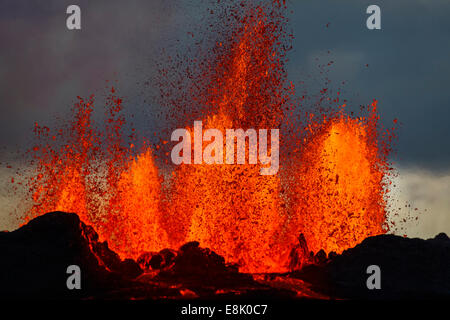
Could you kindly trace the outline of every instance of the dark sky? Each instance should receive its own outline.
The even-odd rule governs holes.
[[[118,86],[127,103],[138,114],[145,108],[140,126],[158,127],[152,113],[159,107],[142,102],[144,98],[152,95],[151,89],[140,84],[156,72],[155,63],[160,57],[162,49],[185,37],[187,32],[201,26],[203,14],[207,7],[207,1],[156,0],[112,1],[0,0],[0,146],[13,150],[28,143],[34,122],[49,123],[55,113],[66,114],[78,95],[87,96],[92,93],[103,94],[106,80],[118,80]],[[397,145],[399,163],[435,169],[448,169],[450,162],[450,127],[448,123],[450,115],[450,0],[405,0],[368,2],[359,0],[333,1],[313,0],[298,1],[290,0],[287,4],[293,12],[290,16],[290,25],[295,37],[293,50],[289,54],[288,76],[295,83],[311,75],[313,79],[307,86],[320,86],[316,58],[335,61],[329,75],[335,84],[346,80],[344,95],[354,106],[370,103],[374,98],[378,99],[382,117],[387,125],[396,117],[402,124]],[[82,12],[82,31],[70,31],[66,29],[66,7],[71,4],[79,4]],[[366,7],[374,3],[381,7],[382,30],[367,30],[366,25]]]

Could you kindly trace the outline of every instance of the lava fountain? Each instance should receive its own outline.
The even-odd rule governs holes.
[[[286,216],[282,209],[283,201],[280,197],[281,182],[278,176],[260,176],[260,165],[202,165],[183,165],[175,169],[168,216],[173,218],[171,225],[178,225],[177,233],[182,241],[197,240],[203,246],[210,247],[230,262],[238,263],[243,271],[252,272],[265,272],[279,270],[280,260],[286,256],[288,248],[282,246]],[[250,9],[240,21],[239,28],[232,33],[227,46],[208,68],[209,72],[199,75],[201,83],[208,83],[202,96],[204,105],[211,107],[207,112],[204,130],[210,128],[219,129],[224,135],[227,128],[275,128],[279,126],[282,116],[282,106],[287,94],[284,88],[284,72],[282,59],[283,51],[277,50],[281,31],[274,21],[281,18],[273,10],[270,17],[262,7]],[[246,153],[247,159],[249,154],[249,141],[246,140]],[[222,47],[223,43],[218,43],[217,47]],[[225,159],[227,154],[220,155]]]
[[[298,234],[303,233],[309,248],[315,252],[320,250],[340,252],[358,243],[368,236],[385,232],[385,208],[387,156],[379,135],[378,117],[375,101],[368,117],[355,118],[346,114],[344,108],[338,113],[323,115],[320,122],[309,116],[308,134],[302,139],[281,130],[294,106],[294,86],[287,81],[285,65],[291,37],[286,31],[285,1],[274,1],[263,6],[240,3],[227,8],[225,18],[228,23],[217,22],[220,27],[227,26],[223,41],[217,41],[204,59],[190,59],[189,68],[182,68],[176,63],[164,67],[161,77],[166,77],[161,93],[168,108],[189,131],[191,120],[202,120],[205,129],[213,128],[225,133],[226,129],[280,129],[282,145],[293,139],[301,147],[299,151],[280,155],[290,165],[281,164],[280,173],[270,176],[260,175],[261,164],[184,164],[174,167],[170,175],[163,178],[154,160],[155,150],[146,145],[137,151],[135,130],[129,136],[124,134],[125,120],[121,98],[117,97],[113,88],[108,96],[105,111],[105,120],[102,130],[92,118],[95,101],[94,95],[86,100],[79,98],[72,111],[73,117],[67,125],[54,131],[36,124],[38,143],[32,150],[35,172],[28,182],[32,203],[27,219],[55,210],[76,212],[85,223],[93,225],[101,237],[123,258],[136,258],[143,252],[177,247],[187,241],[196,241],[225,257],[226,261],[239,264],[241,272],[285,272],[289,264],[289,252],[296,244]],[[179,82],[166,75],[169,68],[176,69],[179,78],[190,78],[190,85],[179,88]],[[176,98],[166,88],[178,88],[181,98]],[[248,160],[249,140],[245,147]],[[194,112],[194,104],[201,109]],[[227,158],[225,152],[219,157]]]
[[[146,147],[138,156],[133,155],[133,135],[130,135],[130,141],[126,142],[122,131],[125,121],[122,111],[122,99],[114,95],[115,91],[113,87],[106,101],[105,126],[101,129],[96,126],[92,118],[95,99],[92,95],[88,101],[81,98],[72,108],[73,119],[53,133],[49,128],[36,125],[35,130],[39,143],[32,149],[32,163],[37,171],[27,182],[33,201],[31,208],[25,217],[25,221],[51,211],[77,212],[83,222],[95,226],[103,240],[107,240],[111,248],[122,256],[135,258],[144,251],[158,251],[168,246],[167,236],[159,221],[160,192],[161,180],[150,149]]]
[[[303,233],[309,248],[315,252],[323,249],[328,253],[332,251],[340,253],[345,249],[355,246],[367,237],[380,234],[386,232],[385,175],[387,170],[385,158],[380,150],[376,136],[376,100],[372,105],[372,115],[367,118],[352,119],[347,115],[343,114],[325,121],[314,134],[311,140],[305,146],[299,160],[296,172],[294,210],[294,229],[293,234]]]

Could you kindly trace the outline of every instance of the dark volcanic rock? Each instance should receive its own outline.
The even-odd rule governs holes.
[[[152,256],[152,257],[149,261],[149,265],[152,269],[157,270],[155,269],[160,269],[164,266],[163,265],[164,260],[162,256],[158,253],[158,254]]]
[[[254,284],[253,279],[250,275],[239,273],[236,265],[226,263],[224,258],[208,248],[200,248],[198,242],[194,241],[185,244],[181,246],[173,260],[173,262],[168,268],[162,269],[158,276],[160,279],[171,279],[186,284],[190,288],[195,289],[197,293],[202,287],[209,286],[216,288],[214,289],[239,287],[248,284]]]
[[[104,266],[107,270],[118,273],[124,278],[132,279],[138,276],[142,273],[142,269],[140,268],[138,263],[131,259],[126,259],[122,261],[117,253],[109,249],[107,242],[98,242],[98,235],[93,228],[93,227],[85,225],[84,223],[80,222],[80,227],[82,231],[82,235],[88,240],[90,248],[92,252],[98,259],[100,265]]]
[[[224,258],[208,248],[203,248],[199,246],[199,242],[195,241],[184,244],[176,251],[169,249],[165,249],[156,254],[147,254],[140,257],[140,262],[147,260],[149,265],[154,270],[158,270],[157,273],[149,273],[151,283],[156,283],[168,287],[180,287],[180,292],[184,298],[189,298],[196,297],[209,299],[213,298],[222,299],[239,297],[243,299],[266,298],[274,299],[287,298],[292,298],[296,296],[296,291],[283,288],[273,288],[267,285],[254,280],[251,274],[240,273],[237,265],[226,263]],[[146,281],[146,273],[141,277],[142,281]]]
[[[126,279],[133,279],[137,277],[143,273],[142,269],[140,267],[134,260],[130,259],[125,259],[118,264],[118,268],[114,270],[113,271],[117,272]]]
[[[305,238],[302,232],[299,236],[298,239],[298,243],[291,251],[289,257],[289,269],[290,271],[294,271],[302,269],[303,266],[310,263],[309,252],[308,246]]]
[[[126,280],[137,276],[142,272],[137,264],[131,260],[121,261],[117,254],[109,249],[106,242],[99,242],[97,233],[90,227],[81,222],[76,214],[59,212],[53,212],[33,219],[26,225],[12,232],[0,232],[0,284],[0,296],[12,298],[16,297],[32,296],[40,298],[52,297],[59,298],[67,298],[88,296],[105,289],[119,286]],[[66,272],[68,265],[78,265],[81,270],[81,290],[67,290],[66,281],[69,276]]]
[[[237,294],[241,297],[294,297],[296,292],[282,288],[274,288],[254,281],[251,275],[239,273],[235,265],[226,264],[224,258],[209,249],[199,247],[198,242],[187,243],[177,251],[165,249],[157,253],[147,253],[141,256],[138,263],[130,259],[122,261],[116,253],[109,249],[106,242],[99,242],[98,235],[93,228],[81,222],[76,214],[59,212],[53,212],[33,219],[26,225],[13,232],[0,232],[0,298],[15,299],[31,298],[36,299],[75,299],[79,298],[122,299],[148,299],[188,297],[187,293],[192,292],[199,297],[231,297]],[[68,290],[66,283],[68,278],[67,269],[70,265],[78,265],[81,271],[81,290]],[[143,274],[139,263],[145,269],[153,268],[152,272]]]
[[[151,269],[154,270],[158,270],[170,267],[173,263],[177,253],[175,250],[169,249],[162,249],[159,253],[155,252],[146,252],[140,255],[137,261],[141,268],[147,271]]]
[[[294,296],[295,292],[284,289],[272,288],[255,282],[250,275],[239,273],[236,266],[226,264],[224,258],[208,249],[200,248],[196,241],[183,245],[177,252],[167,248],[157,253],[148,253],[141,256],[139,262],[147,269],[152,268],[158,271],[139,276],[142,272],[139,264],[130,259],[122,261],[116,253],[109,249],[106,242],[99,242],[98,235],[93,228],[81,222],[75,213],[52,212],[34,219],[24,226],[12,232],[0,232],[0,298],[15,299],[21,298],[48,299],[98,298],[103,299],[137,299],[178,298],[184,296],[190,290],[200,297],[234,296],[236,291],[243,295],[256,296],[267,294],[271,297],[276,296]],[[68,278],[67,269],[70,265],[78,265],[81,271],[81,290],[68,290],[66,283]]]
[[[321,250],[317,252],[318,253],[314,256],[314,260],[316,264],[323,264],[327,262],[327,256],[324,250],[322,248]]]
[[[206,248],[201,248],[198,242],[188,242],[175,251],[166,248],[158,253],[146,253],[139,258],[139,264],[144,268],[154,270],[137,278],[142,272],[137,262],[129,259],[122,261],[116,253],[109,249],[106,242],[100,242],[94,229],[81,222],[76,214],[56,212],[38,217],[14,232],[0,232],[0,298],[111,298],[116,299],[178,297],[190,292],[200,297],[268,297],[293,298],[306,289],[306,296],[311,296],[308,292],[317,291],[326,296],[341,298],[450,298],[450,239],[443,233],[430,240],[411,239],[390,235],[382,235],[368,238],[354,248],[348,249],[339,255],[333,254],[326,255],[323,251],[309,255],[306,242],[299,238],[299,244],[291,253],[291,266],[294,270],[300,266],[302,270],[283,275],[273,275],[272,280],[240,273],[236,265],[227,264],[223,257]],[[81,290],[68,290],[66,286],[68,275],[66,271],[69,265],[78,265],[81,270]],[[381,290],[368,290],[365,283],[370,275],[365,272],[370,265],[378,265],[381,270]],[[306,260],[299,259],[306,256]]]
[[[200,248],[198,242],[194,241],[185,244],[181,246],[176,257],[175,257],[173,266],[170,268],[169,272],[174,275],[181,276],[201,276],[225,274],[232,272],[237,272],[237,269],[232,266],[226,265],[224,258],[207,248]]]
[[[367,238],[360,244],[353,248],[344,251],[341,255],[333,256],[325,266],[310,266],[299,272],[295,276],[313,283],[322,291],[332,296],[344,298],[431,298],[450,297],[450,239],[444,234],[440,234],[433,239],[426,240],[405,238],[392,235],[381,235]],[[365,273],[369,265],[376,265],[380,267],[381,273],[381,290],[367,290],[366,282],[370,274]]]
[[[162,262],[161,263],[160,268],[165,268],[169,267],[175,262],[175,258],[177,254],[178,253],[174,250],[170,249],[164,249],[160,251],[159,254],[162,258]]]
[[[144,252],[136,260],[139,265],[144,271],[152,269],[151,263],[150,262],[154,256],[158,256],[160,254],[156,252]],[[161,256],[160,259],[162,260]]]
[[[307,266],[312,264],[317,265],[321,265],[325,264],[328,260],[327,255],[323,249],[322,249],[315,254],[313,251],[309,251],[308,245],[304,236],[301,232],[298,238],[298,245],[294,246],[290,253],[289,258],[289,270],[292,272],[298,271]],[[333,251],[329,255],[334,256],[336,255]]]

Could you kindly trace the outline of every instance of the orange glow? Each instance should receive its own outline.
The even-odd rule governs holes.
[[[28,182],[34,205],[25,217],[25,222],[34,217],[52,211],[76,212],[85,223],[94,225],[102,240],[107,240],[110,247],[123,257],[137,258],[139,254],[145,251],[158,251],[168,246],[167,234],[159,225],[160,213],[161,182],[150,149],[146,148],[135,158],[131,153],[132,147],[123,147],[122,128],[125,122],[120,114],[122,100],[113,95],[114,88],[107,100],[107,113],[106,128],[103,132],[95,128],[91,118],[94,100],[92,96],[88,102],[81,99],[73,108],[74,118],[68,128],[68,132],[61,128],[56,136],[64,142],[59,148],[47,142],[49,129],[36,126],[36,133],[43,143],[34,148],[34,159],[37,173]],[[55,140],[52,136],[51,141]]]
[[[224,256],[227,262],[239,263],[241,271],[254,272],[267,272],[284,271],[289,248],[284,243],[287,215],[282,209],[283,201],[280,197],[281,182],[279,176],[261,176],[259,165],[203,165],[182,165],[175,169],[170,196],[169,226],[175,227],[177,240],[173,245],[178,245],[183,241],[195,240]],[[287,94],[284,90],[284,71],[278,48],[280,35],[275,30],[273,22],[260,7],[250,10],[242,21],[242,28],[238,28],[230,40],[228,49],[217,58],[209,68],[210,72],[201,76],[208,80],[207,89],[203,97],[205,105],[211,106],[214,111],[205,117],[203,130],[216,127],[225,137],[225,129],[240,128],[278,128],[282,117],[282,106]],[[246,157],[248,157],[248,142],[246,142]],[[226,158],[225,146],[223,158]]]
[[[93,96],[86,101],[80,98],[72,110],[74,116],[67,131],[60,129],[56,136],[50,136],[50,128],[42,127],[36,123],[34,131],[41,143],[33,148],[33,163],[36,167],[36,174],[30,178],[28,185],[34,205],[25,217],[25,222],[32,218],[50,211],[60,210],[77,213],[83,220],[88,221],[89,191],[85,187],[86,178],[90,174],[87,166],[96,138],[91,126],[91,116],[93,109]],[[61,146],[55,147],[50,143],[58,138],[62,138]]]
[[[181,97],[170,98],[170,109],[175,116],[181,116],[182,126],[186,128],[188,119],[202,120],[204,130],[215,127],[225,136],[225,129],[281,129],[280,144],[295,144],[300,151],[289,150],[280,155],[280,172],[275,176],[260,175],[260,165],[197,164],[176,166],[164,178],[161,173],[171,167],[158,168],[154,160],[158,155],[149,145],[137,150],[134,132],[128,140],[123,132],[125,125],[121,100],[112,88],[107,98],[104,129],[99,129],[92,119],[94,97],[79,100],[72,110],[73,117],[67,127],[50,133],[50,129],[36,125],[35,131],[39,139],[39,145],[32,149],[36,172],[28,183],[33,204],[25,220],[55,210],[76,212],[84,222],[93,226],[104,241],[123,258],[136,258],[145,251],[158,251],[164,248],[176,248],[188,241],[196,241],[225,257],[226,261],[239,264],[242,272],[287,272],[289,252],[297,243],[299,234],[303,232],[309,249],[315,252],[320,250],[340,252],[361,242],[364,238],[384,232],[386,159],[378,135],[376,101],[368,118],[351,118],[341,109],[339,115],[323,116],[320,121],[310,114],[305,140],[283,132],[284,125],[301,128],[290,116],[294,86],[288,83],[285,68],[287,47],[284,2],[274,1],[267,7],[248,7],[237,5],[240,16],[230,23],[226,42],[218,42],[204,61],[199,59],[188,70],[201,70],[193,76],[186,71],[193,79],[191,87],[182,88],[176,80],[167,86],[182,92]],[[194,112],[194,104],[204,106],[204,111]],[[175,63],[175,68],[184,76],[184,69]],[[166,146],[168,136],[161,139]],[[165,148],[158,144],[157,150]],[[248,164],[248,142],[246,152]]]
[[[266,272],[279,270],[281,254],[288,254],[279,248],[281,237],[280,232],[285,221],[285,217],[281,209],[281,201],[279,197],[280,182],[278,175],[268,176],[259,175],[260,165],[226,165],[216,164],[212,165],[202,164],[200,165],[182,165],[175,170],[170,211],[169,216],[173,219],[171,225],[184,227],[175,231],[183,235],[179,240],[186,241],[199,241],[202,246],[208,247],[225,257],[226,261],[236,263],[241,266],[240,270],[250,272]],[[222,115],[207,118],[207,123],[204,129],[215,128],[223,132],[232,125],[231,120]],[[226,151],[224,147],[223,159],[226,159]]]
[[[123,172],[118,183],[117,191],[119,207],[116,214],[120,216],[121,220],[114,228],[118,239],[114,244],[121,255],[136,259],[142,253],[148,251],[158,251],[168,246],[168,241],[166,232],[160,226],[160,195],[161,197],[160,184],[157,169],[154,163],[151,151],[148,149],[131,162],[128,170]]]
[[[318,134],[307,145],[300,159],[295,191],[296,195],[295,212],[295,234],[304,233],[309,248],[315,252],[323,249],[327,252],[333,251],[338,253],[361,242],[364,238],[386,232],[383,228],[386,213],[385,208],[383,183],[384,171],[377,146],[372,143],[370,123],[350,118],[344,115],[339,118],[335,118],[326,123]]]

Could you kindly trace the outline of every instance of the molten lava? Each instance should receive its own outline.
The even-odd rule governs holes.
[[[278,176],[261,176],[259,165],[204,165],[183,165],[175,170],[170,202],[171,225],[177,225],[178,241],[197,240],[203,246],[209,247],[226,258],[230,262],[238,263],[243,271],[252,272],[277,271],[288,253],[288,248],[282,246],[287,215],[281,209],[283,201],[280,197],[281,182]],[[224,135],[225,130],[231,128],[278,128],[282,115],[282,106],[287,94],[284,85],[284,71],[281,56],[285,53],[279,50],[281,31],[274,23],[274,10],[271,17],[260,7],[250,9],[241,21],[229,40],[228,47],[215,59],[210,61],[215,63],[208,68],[209,72],[200,76],[208,85],[202,98],[205,104],[215,111],[207,117],[205,129],[211,128],[220,129]],[[246,156],[249,150],[247,142]],[[222,156],[226,159],[226,151]]]
[[[76,212],[85,223],[94,225],[102,239],[107,240],[111,248],[122,256],[135,258],[144,251],[158,251],[168,246],[167,235],[160,225],[160,214],[161,181],[150,149],[146,148],[136,157],[132,155],[132,144],[125,145],[122,130],[125,123],[124,117],[120,113],[122,109],[122,100],[114,95],[113,88],[106,105],[107,116],[105,129],[101,130],[95,126],[91,118],[94,102],[93,95],[87,102],[80,98],[73,110],[74,118],[67,128],[60,128],[55,136],[50,136],[50,129],[36,125],[35,131],[41,144],[33,148],[33,156],[37,174],[30,178],[29,185],[33,201],[33,205],[25,220],[52,211]]]
[[[283,250],[279,247],[281,235],[279,233],[282,228],[286,218],[281,210],[280,187],[280,181],[278,175],[268,176],[260,175],[260,166],[247,164],[243,165],[202,164],[200,165],[181,165],[174,173],[174,184],[171,193],[169,217],[173,217],[171,224],[181,226],[177,231],[181,241],[199,241],[201,245],[211,248],[230,262],[239,263],[242,271],[255,272],[265,272],[278,270],[280,264],[279,257]],[[232,125],[232,121],[224,116],[208,117],[206,129],[210,127],[224,131]],[[222,156],[225,162],[226,151]],[[246,151],[248,156],[248,141]]]
[[[299,161],[295,191],[294,220],[294,235],[303,232],[309,248],[315,252],[323,249],[327,252],[333,251],[338,253],[359,243],[367,237],[383,233],[386,214],[384,196],[385,192],[383,180],[385,175],[385,168],[376,143],[373,139],[371,128],[372,124],[343,115],[327,122],[306,146]]]
[[[134,129],[129,140],[124,138],[125,118],[122,111],[122,101],[112,88],[106,104],[106,121],[102,130],[91,120],[95,100],[92,95],[87,101],[80,98],[73,110],[74,116],[69,125],[53,133],[50,129],[36,125],[35,132],[40,140],[33,153],[36,172],[29,182],[33,205],[26,219],[54,210],[76,212],[85,223],[93,225],[101,237],[123,258],[134,258],[146,251],[158,251],[167,247],[175,248],[187,241],[194,240],[224,256],[227,262],[239,263],[241,271],[254,272],[287,271],[289,252],[297,243],[299,234],[303,232],[308,248],[316,252],[320,250],[340,252],[358,243],[366,237],[384,232],[386,187],[384,182],[387,166],[380,146],[375,102],[368,118],[352,118],[343,112],[334,116],[324,116],[320,122],[311,118],[310,132],[305,140],[298,141],[301,148],[300,154],[287,152],[282,155],[280,173],[272,176],[260,176],[260,165],[216,164],[182,165],[175,167],[170,175],[164,179],[154,161],[154,151],[149,146],[136,151]],[[172,68],[193,81],[184,89],[181,98],[168,97],[170,110],[187,126],[194,114],[193,104],[203,106],[202,111],[194,115],[205,124],[203,129],[214,128],[225,134],[225,129],[238,128],[270,129],[281,128],[291,110],[294,87],[288,83],[285,66],[290,35],[286,34],[285,3],[274,0],[270,5],[259,6],[235,4],[228,23],[218,24],[227,26],[226,39],[217,42],[210,55],[195,60],[189,68],[180,68],[176,62]],[[282,143],[296,137],[286,134],[280,138]],[[178,88],[169,77],[166,81],[169,87]],[[295,165],[283,165],[283,159]],[[190,70],[199,70],[195,75]]]

